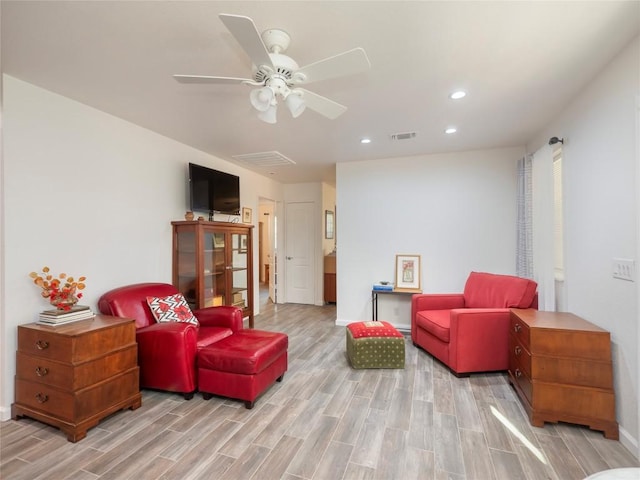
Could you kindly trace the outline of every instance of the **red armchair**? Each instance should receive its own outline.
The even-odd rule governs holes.
[[[200,326],[189,323],[171,322],[157,323],[147,304],[147,296],[163,297],[179,293],[173,285],[161,283],[142,283],[117,288],[106,293],[98,300],[98,307],[101,313],[110,315],[135,319],[138,348],[138,361],[140,369],[140,387],[181,393],[187,399],[191,399],[198,386],[197,380],[196,359],[198,350],[243,329],[242,311],[238,307],[226,306],[211,307],[192,311]]]
[[[537,308],[537,283],[531,280],[513,276],[471,272],[465,286],[463,293],[445,294],[417,294],[412,297],[411,332],[413,344],[425,350],[446,365],[459,377],[473,372],[508,370],[509,308]]]

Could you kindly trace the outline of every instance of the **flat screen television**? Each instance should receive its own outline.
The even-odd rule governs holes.
[[[240,214],[240,198],[239,177],[234,175],[212,169],[191,163],[189,163],[189,179],[190,207],[191,211],[208,211],[210,221],[214,213],[218,213],[236,215]]]

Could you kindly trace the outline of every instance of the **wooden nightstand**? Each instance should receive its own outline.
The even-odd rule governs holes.
[[[16,421],[19,417],[26,416],[59,428],[66,434],[69,441],[76,442],[85,437],[88,429],[98,424],[100,420],[119,410],[127,408],[136,409],[141,406],[141,395],[139,389],[139,369],[137,363],[137,349],[134,320],[96,314],[95,318],[57,326],[49,326],[35,323],[18,326],[18,348],[16,356],[15,402],[12,406],[12,418]]]
[[[610,333],[573,314],[557,312],[542,312],[532,309],[512,309],[510,321],[509,356],[509,379],[529,416],[531,424],[542,428],[545,422],[565,422],[586,425],[595,430],[603,431],[606,438],[618,440],[619,434],[615,413],[615,399],[613,385]]]

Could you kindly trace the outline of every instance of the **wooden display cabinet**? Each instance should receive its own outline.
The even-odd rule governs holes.
[[[173,284],[184,295],[191,307],[195,309],[223,305],[234,305],[243,309],[243,317],[249,317],[249,327],[254,328],[253,304],[252,225],[198,220],[198,221],[173,221]]]

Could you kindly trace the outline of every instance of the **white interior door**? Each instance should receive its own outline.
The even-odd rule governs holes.
[[[285,251],[286,301],[289,303],[314,304],[314,291],[315,265],[313,253],[315,236],[314,207],[313,202],[300,202],[286,204]]]

